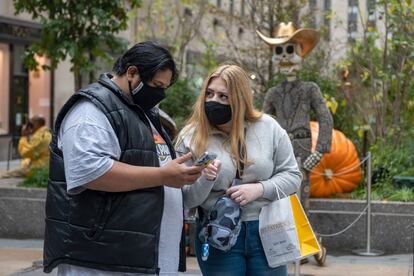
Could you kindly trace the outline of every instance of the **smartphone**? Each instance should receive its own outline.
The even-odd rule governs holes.
[[[206,167],[218,156],[215,154],[206,152],[193,164],[196,166],[201,166]]]

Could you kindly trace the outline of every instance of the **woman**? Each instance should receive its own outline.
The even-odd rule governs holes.
[[[240,67],[233,65],[225,65],[216,69],[206,80],[187,125],[179,135],[177,146],[179,152],[184,153],[190,151],[197,157],[206,151],[217,154],[217,159],[205,169],[204,175],[192,185],[183,187],[184,203],[187,208],[202,207],[198,209],[204,216],[212,207],[218,198],[226,194],[241,206],[242,210],[241,219],[242,223],[236,244],[227,252],[210,247],[209,258],[205,261],[201,261],[201,242],[197,236],[195,246],[198,261],[203,275],[287,275],[287,266],[282,266],[275,268],[269,268],[261,243],[258,230],[260,208],[277,198],[276,185],[286,194],[291,194],[297,192],[301,181],[301,175],[296,162],[288,135],[273,118],[254,109],[253,105],[252,92],[247,74]],[[238,169],[242,184],[235,186],[229,187],[236,175]],[[200,221],[197,226],[200,230]]]

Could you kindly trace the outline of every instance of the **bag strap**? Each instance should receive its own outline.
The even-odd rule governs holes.
[[[240,173],[238,167],[236,170],[236,177],[237,179],[241,179],[241,176],[243,173],[244,168],[244,164],[241,162],[239,163],[241,170],[241,175]]]
[[[278,198],[279,201],[281,198],[279,192],[280,191],[284,197],[287,197],[286,193],[276,184],[274,184]]]
[[[240,172],[237,166],[236,171],[236,179],[241,179],[241,177],[244,171],[244,163],[240,161],[239,162]],[[241,159],[244,158],[244,154],[242,150],[240,140],[238,144],[239,155]]]

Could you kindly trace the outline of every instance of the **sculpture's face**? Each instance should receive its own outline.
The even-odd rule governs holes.
[[[286,44],[276,45],[274,49],[273,61],[278,71],[279,72],[287,76],[296,76],[301,67],[302,59],[301,55],[302,49],[301,45],[298,43],[284,43]]]

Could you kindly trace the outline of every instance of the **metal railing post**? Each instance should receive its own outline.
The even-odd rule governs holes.
[[[372,177],[372,157],[371,152],[368,152],[367,155],[367,201],[366,222],[366,226],[367,242],[366,249],[361,249],[353,250],[352,252],[357,255],[364,256],[377,256],[382,255],[385,253],[383,251],[379,250],[371,249],[371,191],[372,185],[371,181]]]
[[[294,262],[295,267],[294,272],[294,276],[300,276],[301,272],[300,274],[300,261],[298,260]],[[301,196],[302,184],[304,183],[301,183],[301,187],[299,189],[297,193],[297,195],[300,201],[301,198]],[[298,164],[302,164],[301,159],[300,157],[295,158],[297,159]],[[305,173],[307,172],[302,172]],[[304,177],[306,177],[305,175]]]
[[[10,167],[10,163],[12,152],[13,138],[13,136],[12,136],[9,142],[8,147],[7,165],[7,171],[9,171]]]

